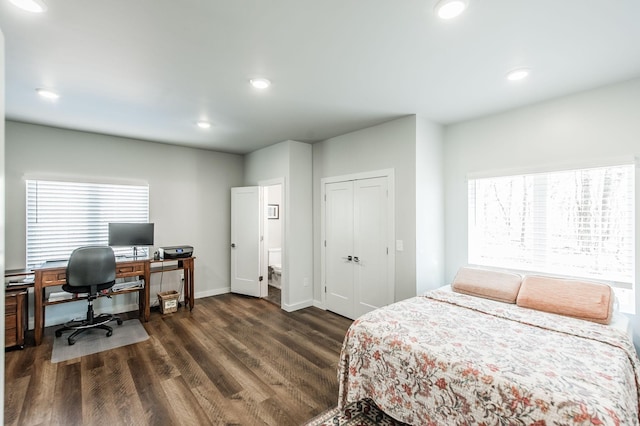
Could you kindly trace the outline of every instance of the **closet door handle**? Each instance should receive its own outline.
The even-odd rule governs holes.
[[[352,261],[352,255],[351,257],[350,255],[346,257],[347,262],[348,261]]]
[[[358,263],[360,261],[358,257],[356,256],[354,256],[353,259],[354,262]]]
[[[231,243],[231,248],[235,248],[236,246],[236,244],[235,243]]]

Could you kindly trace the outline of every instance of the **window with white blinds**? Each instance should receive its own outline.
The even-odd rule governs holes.
[[[38,180],[26,180],[27,198],[27,227],[26,238],[27,266],[32,267],[49,260],[67,259],[72,251],[79,246],[108,244],[108,222],[149,222],[149,186],[50,181]],[[131,254],[131,248],[114,248],[115,254]]]
[[[616,287],[619,299],[632,298],[628,301],[621,300],[621,305],[633,306],[635,243],[635,164],[477,179],[468,180],[469,210],[469,229],[468,252],[470,264],[578,277],[605,281]]]

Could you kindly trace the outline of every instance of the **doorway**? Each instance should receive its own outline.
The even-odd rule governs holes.
[[[268,289],[266,299],[281,307],[282,293],[283,259],[283,222],[282,218],[283,208],[282,184],[278,184],[263,186],[263,191],[264,203],[266,211],[266,218],[264,228],[264,246],[266,250]]]
[[[288,281],[285,232],[286,225],[284,178],[258,182],[259,186],[231,188],[231,292],[251,296],[263,298],[279,306],[287,300],[287,285]]]

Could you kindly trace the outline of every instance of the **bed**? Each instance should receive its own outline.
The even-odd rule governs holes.
[[[626,326],[606,325],[440,289],[368,313],[355,321],[346,334],[342,349],[338,374],[339,386],[339,406],[343,407],[350,402],[370,397],[384,412],[405,423],[420,425],[639,425],[639,362]]]

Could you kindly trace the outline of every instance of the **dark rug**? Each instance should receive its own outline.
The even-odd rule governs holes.
[[[365,399],[350,403],[342,410],[335,408],[324,413],[311,420],[304,426],[367,426],[374,425],[397,426],[408,426],[407,424],[396,420],[389,416],[379,409],[371,399]]]

